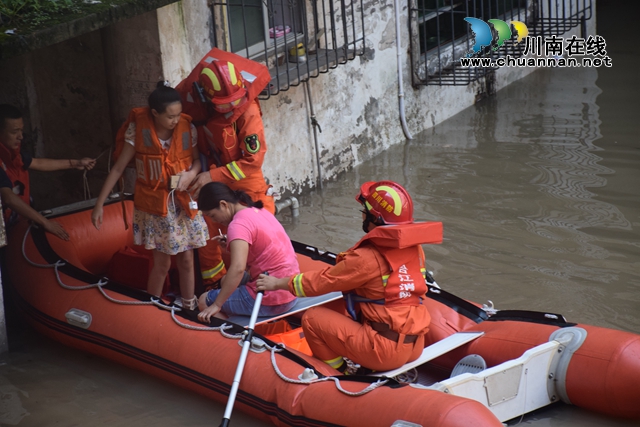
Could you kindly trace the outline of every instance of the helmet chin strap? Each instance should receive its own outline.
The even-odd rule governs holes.
[[[380,224],[376,224],[376,219],[374,215],[373,215],[365,209],[362,213],[365,213],[365,219],[364,219],[362,224],[362,228],[365,233],[367,233],[371,230],[369,230],[369,225],[371,224],[378,225]]]

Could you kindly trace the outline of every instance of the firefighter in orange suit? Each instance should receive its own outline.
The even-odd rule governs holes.
[[[315,296],[334,291],[343,291],[349,316],[321,306],[308,309],[302,319],[304,334],[314,355],[339,371],[345,372],[345,357],[366,368],[379,371],[395,369],[418,358],[424,347],[424,334],[428,331],[430,316],[427,308],[420,303],[427,293],[425,259],[421,244],[442,242],[442,223],[414,223],[412,200],[404,188],[393,181],[366,182],[356,199],[363,205],[363,229],[367,234],[353,247],[338,255],[335,265],[319,271],[306,272],[283,279],[262,275],[257,282],[257,290],[287,289],[298,297]]]
[[[261,110],[257,97],[270,79],[268,69],[264,66],[231,53],[214,48],[203,59],[187,78],[176,87],[181,94],[186,113],[193,117],[198,130],[199,149],[206,159],[208,168],[204,167],[189,189],[196,200],[202,186],[213,181],[225,183],[232,189],[245,191],[254,201],[261,200],[266,209],[275,214],[275,206],[271,191],[263,176],[262,167],[267,148]],[[217,240],[210,240],[207,246],[198,250],[201,274],[205,286],[209,287],[219,280],[226,272],[221,250]],[[207,218],[209,229],[226,233],[226,227]]]

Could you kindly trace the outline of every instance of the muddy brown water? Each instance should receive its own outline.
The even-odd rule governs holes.
[[[620,37],[622,26],[613,23],[611,6],[599,15],[599,33],[605,37],[615,66],[611,69],[548,69],[539,71],[499,92],[494,98],[486,100],[407,142],[396,146],[325,185],[324,190],[299,196],[301,217],[295,222],[286,211],[280,217],[292,238],[336,253],[348,247],[362,236],[360,214],[353,198],[361,182],[385,178],[400,182],[413,194],[417,219],[444,222],[444,244],[425,247],[429,265],[439,284],[456,295],[479,302],[492,301],[498,309],[526,309],[562,313],[568,320],[640,333],[640,114],[637,70],[640,65],[637,43]],[[224,406],[101,358],[67,348],[36,333],[9,313],[10,357],[0,369],[0,426],[210,426],[219,424]],[[542,427],[639,426],[640,422],[605,417],[558,403],[508,423]],[[232,415],[232,425],[261,426],[269,425],[236,411]]]

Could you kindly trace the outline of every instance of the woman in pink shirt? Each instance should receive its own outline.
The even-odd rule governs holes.
[[[288,235],[273,214],[264,209],[261,201],[254,202],[245,192],[232,189],[220,182],[212,182],[201,188],[198,201],[200,210],[215,221],[228,226],[227,236],[214,236],[230,251],[230,262],[226,275],[222,278],[220,289],[212,290],[200,296],[199,301],[200,312],[198,316],[201,321],[209,323],[211,317],[221,312],[226,315],[250,315],[255,304],[256,290],[255,282],[260,274],[267,272],[271,276],[279,278],[291,276],[299,273],[299,267],[295,253]],[[278,290],[265,293],[258,316],[271,316],[283,313],[295,306],[296,298],[286,290]]]

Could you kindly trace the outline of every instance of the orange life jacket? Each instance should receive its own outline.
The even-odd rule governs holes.
[[[134,203],[137,209],[148,213],[165,217],[168,212],[167,206],[171,201],[169,185],[171,176],[190,169],[193,162],[192,153],[191,118],[185,114],[181,114],[181,118],[173,131],[171,144],[168,150],[162,149],[162,144],[158,138],[149,108],[133,108],[121,130],[127,128],[131,122],[135,122],[136,127],[135,142],[135,163],[137,175],[134,198]],[[173,199],[178,202],[191,218],[195,217],[197,210],[189,209],[190,198],[188,192],[175,190]],[[116,147],[124,145],[124,132],[118,132]]]
[[[385,270],[381,271],[383,285],[385,286],[385,296],[383,300],[371,300],[358,295],[356,291],[345,295],[348,311],[355,318],[354,303],[365,302],[389,305],[407,305],[416,306],[420,304],[421,298],[427,293],[425,258],[421,244],[442,243],[442,222],[424,222],[411,224],[378,226],[368,233],[349,250],[351,251],[368,244],[373,245],[388,263],[389,271]],[[340,263],[340,255],[336,261]]]
[[[28,171],[24,169],[24,165],[22,159],[19,149],[15,150],[9,150],[4,144],[0,144],[0,154],[1,166],[6,173],[13,186],[12,191],[28,205],[30,205],[30,183]],[[5,223],[9,225],[17,219],[17,214],[8,208],[4,212]]]

